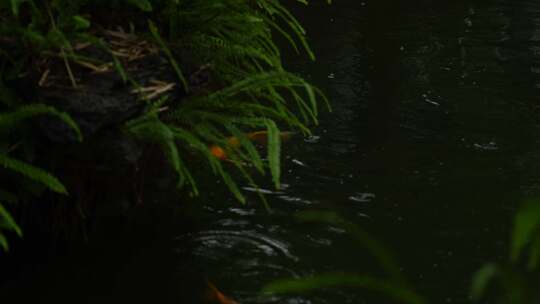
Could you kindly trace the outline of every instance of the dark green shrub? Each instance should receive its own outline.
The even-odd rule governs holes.
[[[133,0],[115,1],[55,0],[43,1],[21,0],[0,0],[0,133],[0,164],[29,178],[40,182],[52,191],[67,193],[59,181],[44,171],[30,165],[28,159],[15,160],[24,154],[13,148],[20,139],[8,132],[8,127],[20,131],[20,125],[12,122],[38,114],[54,114],[80,133],[69,116],[41,103],[38,87],[53,73],[60,76],[58,86],[78,90],[84,85],[84,76],[93,73],[119,73],[125,84],[139,94],[140,101],[145,107],[144,113],[126,123],[123,128],[125,132],[146,142],[155,143],[162,147],[179,178],[179,186],[189,185],[195,195],[199,192],[186,158],[196,155],[204,159],[213,173],[219,176],[239,201],[246,201],[225,164],[211,153],[209,144],[221,145],[227,151],[228,161],[253,185],[249,164],[261,173],[269,171],[276,187],[280,186],[280,127],[309,134],[308,125],[317,123],[317,98],[324,98],[321,92],[298,76],[288,72],[282,67],[279,47],[274,43],[273,34],[282,35],[297,52],[304,51],[314,59],[306,41],[305,32],[299,23],[278,0]],[[164,92],[174,87],[180,94],[144,94],[148,88],[132,72],[130,60],[119,49],[111,35],[132,43],[145,44],[144,52],[155,54],[167,60],[177,79]],[[257,129],[267,129],[268,145],[266,160],[245,133]],[[21,233],[6,208],[0,207],[0,228]],[[240,144],[233,147],[227,145],[230,136],[236,137]],[[195,80],[201,73],[207,78],[202,85]],[[0,234],[1,243],[6,246],[5,235]],[[7,201],[17,194],[1,197]],[[33,136],[31,131],[24,136]]]

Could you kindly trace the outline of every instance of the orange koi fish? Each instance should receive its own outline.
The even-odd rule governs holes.
[[[207,288],[205,294],[205,299],[207,303],[218,304],[238,304],[237,302],[227,297],[222,293],[209,281],[207,281]]]
[[[260,144],[267,144],[268,131],[254,131],[256,132],[247,133],[246,136],[249,140],[256,142]],[[210,153],[220,160],[224,160],[228,158],[226,151],[221,147],[217,145],[210,146]],[[227,146],[231,148],[236,148],[240,146],[240,140],[235,137],[229,137],[227,140]],[[291,138],[294,133],[292,132],[280,132],[280,136],[282,140],[287,140]]]

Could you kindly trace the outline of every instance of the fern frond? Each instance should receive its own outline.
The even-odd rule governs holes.
[[[274,121],[270,120],[266,120],[265,123],[267,127],[268,137],[268,157],[270,170],[274,184],[275,189],[280,189],[280,175],[281,165],[280,161],[281,149],[281,139],[280,132],[277,126]]]
[[[14,231],[18,236],[22,236],[22,231],[15,221],[11,215],[3,206],[1,202],[0,203],[0,230],[5,229],[3,230],[7,230]]]
[[[188,84],[178,64],[169,48],[167,46],[163,39],[162,39],[158,29],[152,21],[148,22],[149,29],[153,37],[160,46],[162,50],[169,60],[171,65],[175,71],[186,92],[190,91],[189,90]]]
[[[0,229],[0,248],[1,248],[5,251],[9,251],[9,244],[6,237],[5,236]]]
[[[165,42],[153,21],[148,23],[151,34],[169,60],[180,80],[187,87],[187,81],[179,68],[169,47],[189,47],[199,62],[212,65],[212,76],[227,86],[204,95],[200,94],[187,97],[176,107],[169,103],[170,112],[162,113],[150,108],[146,114],[127,124],[128,129],[133,133],[160,144],[180,177],[180,185],[189,184],[194,185],[191,175],[180,157],[185,150],[194,152],[205,159],[215,175],[219,175],[238,200],[245,201],[238,186],[221,161],[212,154],[209,147],[212,143],[226,149],[227,157],[249,182],[254,183],[244,166],[247,162],[262,174],[268,170],[277,189],[280,185],[280,165],[281,139],[278,124],[284,124],[293,130],[299,130],[305,134],[310,134],[307,126],[312,123],[317,124],[318,100],[323,94],[300,77],[285,71],[282,66],[280,52],[271,35],[276,32],[284,37],[298,53],[303,48],[313,60],[313,54],[307,43],[304,29],[291,13],[277,0],[256,0],[252,2],[231,0],[208,1],[196,0],[168,4],[166,11],[169,18],[168,23],[194,30],[182,36],[181,44]],[[246,130],[266,128],[268,135],[267,161],[262,160],[260,153],[246,135]],[[228,140],[232,135],[239,144],[228,146]],[[168,34],[174,38],[177,31],[171,30]],[[307,1],[297,0],[303,4]]]
[[[51,190],[55,192],[63,194],[67,194],[67,191],[64,185],[55,177],[50,174],[46,171],[42,169],[36,167],[29,164],[7,156],[0,153],[0,165],[6,168],[14,171],[28,178],[44,185]]]
[[[247,158],[255,167],[261,174],[264,174],[264,166],[261,158],[259,153],[252,142],[248,138],[245,133],[241,131],[238,127],[231,123],[227,123],[223,125],[231,134],[235,138],[239,140],[240,148],[246,150],[249,157]]]
[[[9,244],[7,239],[3,232],[4,231],[14,231],[17,236],[22,237],[22,231],[15,221],[11,215],[4,207],[0,201],[0,249],[3,249],[5,251],[9,251]]]
[[[290,12],[290,11],[280,4],[279,1],[275,1],[257,0],[259,6],[271,17],[278,16],[284,23],[288,25],[289,29],[296,34],[296,38],[300,41],[304,49],[312,60],[315,60],[315,56],[308,43],[305,36],[306,32],[299,22]],[[278,31],[283,35],[291,36],[284,30]],[[294,45],[292,38],[288,41]],[[270,22],[270,20],[266,20],[266,22]],[[278,25],[275,22],[274,25]]]
[[[213,162],[217,165],[218,170],[217,170],[225,184],[238,201],[245,205],[246,201],[244,196],[238,187],[236,183],[232,178],[224,169],[222,165],[217,160]],[[237,167],[241,166],[240,164],[236,164]]]
[[[197,186],[190,172],[187,168],[181,157],[175,142],[176,138],[174,133],[170,126],[165,124],[157,117],[157,113],[154,112],[142,117],[129,121],[126,125],[127,130],[136,137],[145,141],[155,143],[161,146],[171,165],[178,175],[179,177],[179,186],[183,186],[186,182],[190,184],[194,193],[197,194],[198,192]]]
[[[194,43],[197,47],[199,49],[205,48],[208,52],[212,51],[220,53],[224,60],[238,60],[244,68],[248,68],[250,60],[253,60],[252,64],[257,68],[255,70],[263,72],[269,68],[280,68],[281,65],[279,57],[272,53],[268,53],[268,49],[263,49],[264,45],[250,45],[235,43],[216,37],[209,36],[209,35],[202,34],[194,39]]]
[[[77,140],[82,141],[82,134],[78,126],[75,122],[67,113],[56,110],[55,108],[47,105],[41,104],[28,104],[20,107],[11,112],[4,113],[0,113],[0,130],[9,130],[17,127],[23,120],[39,115],[52,115],[57,117],[60,119],[73,130],[74,130],[76,134]]]
[[[263,204],[266,210],[269,212],[271,211],[270,205],[269,205],[267,200],[262,191],[260,191],[260,188],[250,175],[241,164],[236,167],[248,183],[248,185],[254,188],[255,188],[257,194],[260,200]]]

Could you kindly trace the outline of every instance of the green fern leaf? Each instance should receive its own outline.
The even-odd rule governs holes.
[[[67,191],[63,184],[55,177],[51,175],[46,171],[21,161],[8,157],[5,155],[0,154],[0,165],[19,173],[30,179],[40,183],[44,185],[51,190],[55,192],[63,194],[67,194]]]
[[[426,303],[424,299],[415,292],[406,287],[389,280],[385,280],[366,275],[362,275],[342,273],[327,273],[308,277],[304,277],[292,279],[285,279],[279,280],[267,285],[263,288],[263,292],[272,294],[295,293],[305,293],[316,290],[345,286],[362,288],[368,290],[375,291],[393,298],[399,303],[420,304]]]
[[[262,160],[257,150],[254,145],[247,137],[244,132],[242,132],[236,127],[232,123],[228,123],[224,125],[227,129],[235,138],[239,140],[241,147],[245,149],[249,156],[250,161],[260,173],[264,173],[264,168]]]
[[[9,251],[9,244],[6,237],[5,236],[0,229],[0,248],[1,248],[5,251]]]
[[[260,191],[260,188],[255,182],[250,175],[244,168],[240,163],[236,167],[241,173],[248,182],[248,184],[256,189],[256,192],[259,198],[268,212],[272,211],[268,202],[262,191]]]
[[[266,123],[268,135],[268,158],[270,170],[274,184],[275,188],[278,189],[280,188],[280,169],[281,171],[280,156],[281,142],[280,131],[274,121],[270,120],[266,120]]]
[[[10,213],[5,209],[1,203],[0,204],[0,228],[13,231],[19,236],[22,236],[22,232],[20,228],[12,217]]]
[[[149,21],[148,23],[150,31],[152,35],[156,41],[160,46],[162,50],[168,58],[171,64],[183,86],[186,92],[190,91],[189,90],[188,84],[179,66],[172,53],[165,43],[161,37],[158,29],[152,21]]]
[[[481,268],[474,274],[472,282],[471,291],[471,298],[475,301],[479,301],[484,295],[487,288],[494,280],[500,273],[499,267],[492,263],[488,263]]]
[[[126,124],[129,132],[141,139],[158,144],[161,146],[169,161],[174,170],[176,171],[179,177],[178,183],[180,187],[186,184],[186,180],[190,184],[194,193],[198,194],[197,186],[192,176],[181,157],[175,142],[176,136],[172,126],[171,128],[158,119],[157,114],[155,112],[131,121]]]
[[[226,173],[222,167],[223,166],[219,166],[219,170],[218,171],[229,190],[231,191],[237,200],[243,204],[247,203],[246,202],[245,198],[239,189],[238,186],[227,172]]]
[[[515,217],[514,229],[512,233],[511,260],[516,263],[517,263],[525,248],[533,239],[540,228],[540,202],[536,201],[531,201],[521,207]]]
[[[24,2],[21,0],[10,0],[12,14],[15,16],[18,16],[19,14],[19,9],[20,5]]]
[[[0,129],[6,131],[14,128],[18,126],[23,120],[39,115],[52,115],[57,117],[63,121],[68,126],[75,131],[78,140],[82,142],[82,134],[79,128],[75,122],[67,113],[61,112],[57,110],[53,107],[42,104],[32,104],[28,105],[22,106],[11,112],[5,113],[0,113]]]

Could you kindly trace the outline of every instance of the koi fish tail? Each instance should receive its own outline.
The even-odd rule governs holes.
[[[207,281],[207,288],[205,294],[205,300],[210,304],[210,303],[215,304],[238,304],[237,302],[229,298],[222,293],[209,281]]]

